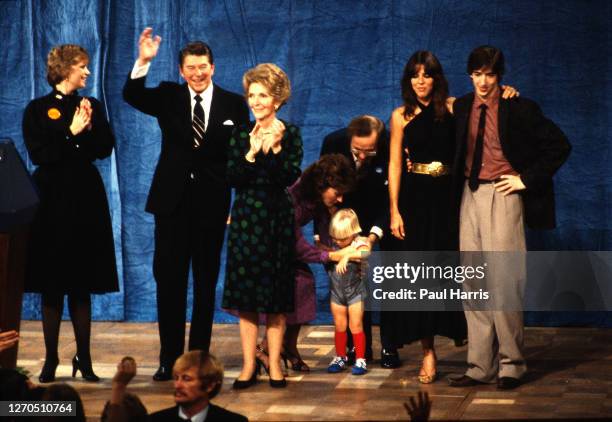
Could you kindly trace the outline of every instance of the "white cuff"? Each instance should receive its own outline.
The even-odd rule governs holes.
[[[132,70],[130,77],[132,79],[136,79],[141,78],[147,75],[149,68],[151,63],[150,62],[142,66],[138,65],[138,61],[136,61]]]
[[[383,230],[380,228],[376,226],[374,226],[370,229],[370,233],[373,234],[374,234],[380,239],[382,239],[383,235]]]
[[[320,236],[318,234],[314,234],[313,236],[314,242],[319,242],[320,240]]]

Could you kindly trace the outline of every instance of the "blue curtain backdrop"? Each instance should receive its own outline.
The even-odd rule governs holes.
[[[260,62],[275,62],[289,73],[294,93],[282,116],[302,127],[305,147],[304,166],[316,160],[324,134],[346,125],[353,116],[369,112],[387,121],[392,109],[400,104],[399,81],[405,60],[417,49],[431,49],[442,62],[454,96],[470,92],[470,81],[465,72],[466,57],[473,47],[486,43],[501,47],[507,58],[506,82],[520,89],[521,95],[538,101],[547,116],[557,122],[568,136],[574,148],[570,159],[556,177],[558,229],[544,233],[528,233],[531,250],[608,250],[612,247],[611,160],[611,91],[610,38],[611,6],[607,0],[594,1],[479,1],[475,0],[387,1],[271,1],[55,0],[0,1],[0,136],[12,137],[24,159],[29,163],[21,132],[22,111],[30,99],[46,94],[50,89],[45,80],[46,54],[53,45],[76,42],[90,51],[92,75],[84,92],[103,101],[118,142],[113,156],[97,163],[107,188],[112,213],[118,265],[121,276],[121,292],[94,298],[94,318],[102,320],[156,321],[155,286],[151,269],[153,246],[153,217],[142,211],[161,144],[157,121],[130,108],[121,98],[121,88],[136,58],[138,34],[148,25],[164,39],[148,76],[149,86],[164,80],[180,81],[175,53],[188,41],[201,38],[212,46],[216,63],[215,83],[240,93],[242,72]],[[531,314],[527,318],[531,324],[575,324],[612,325],[610,314]],[[320,270],[317,275],[320,322],[329,321],[326,302],[327,282]],[[40,318],[38,297],[26,295],[23,314],[26,319]],[[219,310],[216,321],[226,321],[230,318]],[[221,294],[224,272],[222,268],[217,294]]]

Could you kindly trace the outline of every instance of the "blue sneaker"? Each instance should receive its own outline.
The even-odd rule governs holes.
[[[346,357],[344,357],[336,356],[331,362],[328,367],[327,372],[330,373],[338,373],[346,369],[347,367]]]
[[[363,375],[367,373],[367,367],[366,360],[362,358],[358,358],[360,359],[356,359],[356,362],[352,369],[352,375]]]

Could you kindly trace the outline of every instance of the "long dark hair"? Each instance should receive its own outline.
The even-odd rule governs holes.
[[[442,67],[435,55],[429,51],[416,51],[409,59],[404,68],[403,75],[401,81],[401,90],[405,108],[404,115],[407,118],[413,115],[415,110],[418,106],[417,96],[412,87],[411,80],[417,73],[420,66],[422,65],[426,74],[432,77],[434,81],[432,93],[432,98],[436,120],[442,120],[447,112],[446,103],[448,96],[448,83],[444,75]]]

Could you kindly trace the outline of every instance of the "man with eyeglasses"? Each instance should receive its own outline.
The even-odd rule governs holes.
[[[357,173],[357,181],[355,190],[344,195],[341,207],[352,208],[357,214],[362,227],[372,247],[383,237],[383,228],[389,227],[388,195],[387,178],[389,154],[388,152],[389,134],[381,120],[371,115],[362,115],[353,119],[347,127],[331,133],[324,138],[320,155],[333,154],[341,154],[349,158]],[[363,321],[366,338],[366,358],[369,362],[372,358],[371,315],[366,310]],[[354,359],[354,353],[348,352],[349,360]],[[315,234],[315,241],[318,242],[318,235]],[[349,340],[349,350],[353,347]]]

